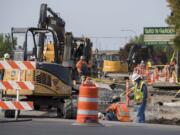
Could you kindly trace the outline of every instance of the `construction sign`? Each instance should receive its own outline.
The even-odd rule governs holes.
[[[175,28],[173,27],[144,27],[144,44],[147,45],[169,45],[173,44],[173,40],[176,35]]]

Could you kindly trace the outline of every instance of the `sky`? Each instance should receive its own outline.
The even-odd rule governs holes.
[[[144,27],[162,27],[167,26],[165,19],[170,13],[166,0],[0,0],[0,33],[9,33],[12,27],[36,27],[38,23],[39,16],[39,12],[41,3],[46,3],[56,12],[60,13],[60,15],[66,23],[65,28],[67,32],[72,32],[75,37],[84,36],[90,37],[93,42],[93,47],[102,50],[119,50],[119,48],[124,46],[130,39],[132,37],[137,36],[142,33]]]

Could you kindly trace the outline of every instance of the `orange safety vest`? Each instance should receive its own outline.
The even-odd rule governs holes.
[[[79,74],[81,71],[82,65],[85,64],[88,66],[86,62],[81,60],[79,60],[76,65],[76,67]]]
[[[117,103],[117,110],[116,115],[118,120],[122,122],[129,122],[130,120],[129,116],[129,112],[126,104],[124,103]]]

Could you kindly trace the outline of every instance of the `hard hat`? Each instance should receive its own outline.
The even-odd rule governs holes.
[[[9,59],[10,57],[11,56],[7,53],[4,54],[4,59]]]
[[[86,58],[83,56],[81,56],[80,59],[83,60]]]
[[[142,76],[138,75],[140,74],[135,73],[132,75],[132,81],[135,81]]]
[[[144,61],[142,59],[141,64],[144,64]]]

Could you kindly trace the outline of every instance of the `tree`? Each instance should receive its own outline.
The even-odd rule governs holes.
[[[130,43],[137,44],[143,44],[144,42],[144,35],[142,34],[138,35],[140,36],[136,36],[130,40]]]
[[[176,48],[180,50],[180,0],[167,0],[169,8],[171,9],[171,15],[167,17],[169,18],[166,19],[166,22],[170,25],[174,26],[176,30],[177,35],[176,36],[174,39],[174,44]]]
[[[133,37],[129,42],[130,43],[128,43],[123,47],[125,48],[120,48],[119,53],[121,60],[126,61],[128,57],[128,55],[130,51],[131,46],[135,45],[136,44],[142,45],[144,41],[144,37],[142,33],[141,35]]]
[[[134,45],[132,43],[128,43],[123,47],[125,48],[120,48],[119,53],[120,58],[122,61],[126,61],[128,57],[128,54],[132,45]]]
[[[2,58],[6,52],[7,53],[12,54],[13,50],[11,38],[10,34],[5,35],[1,34],[0,35],[0,58]],[[16,39],[12,42],[14,42],[15,45],[16,43]]]

